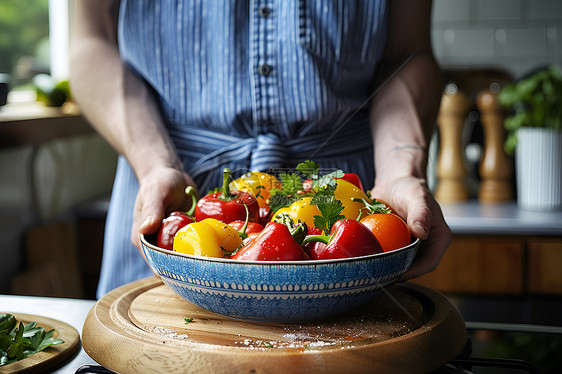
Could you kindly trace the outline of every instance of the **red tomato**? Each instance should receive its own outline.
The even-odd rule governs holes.
[[[397,215],[393,213],[376,213],[366,216],[359,221],[369,228],[377,238],[385,252],[401,248],[411,243],[411,236],[410,231],[405,221]]]

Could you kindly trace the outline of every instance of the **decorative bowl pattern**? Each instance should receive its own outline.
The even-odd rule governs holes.
[[[333,260],[287,261],[265,262],[243,261],[187,255],[163,249],[151,244],[152,240],[148,237],[141,236],[142,248],[150,265],[163,281],[183,298],[207,310],[234,318],[268,322],[302,322],[331,316],[360,307],[381,291],[381,287],[394,283],[410,266],[421,243],[418,239],[408,246],[394,251],[373,255],[353,258]]]

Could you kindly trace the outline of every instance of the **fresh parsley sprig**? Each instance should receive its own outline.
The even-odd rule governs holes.
[[[10,314],[0,314],[0,366],[21,360],[41,351],[53,345],[57,345],[65,343],[62,339],[56,339],[52,337],[54,329],[47,331],[41,327],[37,327],[36,322],[31,322],[25,326],[21,320],[18,325],[15,317]]]
[[[334,194],[336,186],[327,186],[317,191],[316,195],[312,198],[311,203],[317,206],[321,214],[321,215],[314,215],[314,226],[322,230],[327,235],[329,235],[333,224],[340,219],[345,218],[345,216],[341,215],[344,209],[342,202],[336,198]]]
[[[312,188],[322,188],[328,186],[336,186],[336,178],[342,178],[345,173],[341,170],[336,170],[332,172],[322,175],[320,175],[321,168],[319,164],[309,160],[308,160],[297,165],[296,169],[306,177],[312,179]]]
[[[328,235],[333,224],[338,220],[345,217],[341,214],[344,208],[342,203],[335,196],[335,190],[337,186],[336,178],[342,178],[345,173],[339,169],[323,175],[321,175],[321,166],[310,159],[300,163],[296,167],[297,173],[284,173],[279,176],[281,181],[282,189],[272,189],[269,201],[270,209],[274,212],[281,208],[289,206],[296,201],[308,196],[312,196],[311,204],[317,205],[321,215],[314,216],[314,223],[316,227],[321,229]],[[306,192],[303,183],[301,176],[313,182],[310,191]]]
[[[272,212],[274,212],[281,208],[290,206],[294,202],[300,199],[304,195],[299,194],[303,189],[303,185],[300,176],[294,173],[283,173],[279,175],[281,185],[281,189],[275,188],[271,189],[270,192],[269,205]]]

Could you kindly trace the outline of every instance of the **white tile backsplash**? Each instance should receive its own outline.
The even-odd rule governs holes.
[[[560,20],[562,17],[562,1],[558,0],[528,0],[530,4],[529,5],[529,14],[531,20]]]
[[[476,19],[482,21],[518,21],[522,19],[522,0],[478,0],[476,6]]]
[[[562,63],[562,25],[548,25],[547,28],[547,38],[546,43],[547,51],[547,55],[552,56],[557,56]]]
[[[433,20],[438,22],[465,21],[470,21],[470,14],[471,2],[464,0],[442,0],[440,1],[435,1],[433,7]]]
[[[546,56],[546,27],[526,27],[524,28],[512,28],[505,30],[506,34],[506,40],[503,55],[509,57],[519,57],[524,58],[530,56],[539,56],[543,57]]]
[[[517,78],[534,68],[548,64],[556,64],[562,67],[562,0],[434,0],[433,5],[432,36],[435,54],[442,67],[475,66],[490,66],[503,68]]]
[[[489,56],[494,54],[494,28],[478,28],[480,29],[466,28],[463,29],[460,28],[456,29],[448,29],[444,31],[443,46],[443,58],[454,58],[469,59],[473,58],[477,59]]]

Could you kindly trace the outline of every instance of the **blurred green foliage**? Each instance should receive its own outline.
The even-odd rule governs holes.
[[[540,69],[528,76],[518,81],[503,88],[500,92],[498,97],[500,104],[510,110],[510,114],[506,117],[504,124],[508,134],[505,144],[505,148],[508,154],[513,154],[517,141],[517,130],[523,126],[530,127],[540,127],[556,129],[562,129],[562,74],[557,66],[550,66],[544,69]]]
[[[0,0],[0,73],[14,74],[14,67],[20,57],[25,56],[36,56],[37,48],[40,42],[49,36],[49,18],[48,16],[49,0]]]

